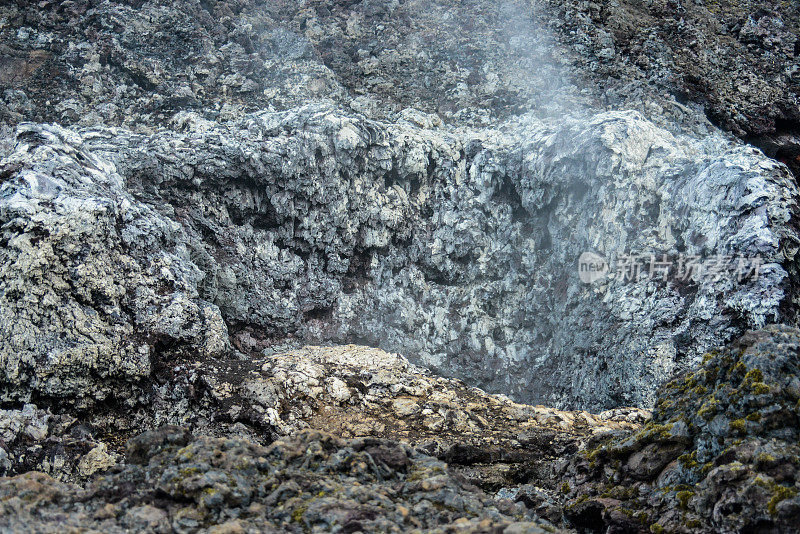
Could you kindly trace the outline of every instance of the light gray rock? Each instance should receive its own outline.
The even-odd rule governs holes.
[[[0,294],[0,336],[3,340],[0,358],[5,383],[29,387],[4,390],[5,399],[23,400],[38,393],[78,403],[104,399],[116,384],[130,384],[150,374],[152,346],[161,340],[196,341],[198,347],[210,354],[225,347],[227,336],[217,308],[199,299],[195,289],[202,274],[188,259],[180,225],[163,217],[125,192],[123,179],[111,165],[81,148],[82,136],[58,127],[22,126],[15,153],[3,161],[6,169],[20,169],[2,188],[0,204],[3,247],[0,256],[0,276],[4,288]]]
[[[750,327],[792,318],[784,311],[793,296],[789,281],[797,248],[795,187],[785,167],[719,135],[699,141],[672,135],[633,112],[614,112],[546,121],[526,116],[490,131],[436,127],[436,119],[410,110],[394,124],[371,121],[325,104],[313,104],[284,113],[262,112],[220,125],[188,113],[179,117],[181,132],[165,131],[144,135],[118,129],[95,128],[73,131],[46,125],[23,125],[18,132],[16,151],[2,162],[8,177],[0,190],[0,220],[2,224],[0,357],[6,398],[25,398],[34,392],[89,403],[110,393],[136,403],[136,382],[186,349],[211,357],[235,350],[250,354],[285,340],[360,342],[407,354],[414,362],[521,401],[590,409],[649,404],[657,385],[712,347]],[[697,282],[605,279],[589,286],[578,278],[578,257],[587,250],[611,259],[624,254],[739,254],[764,258],[760,278],[741,281],[729,275]]]

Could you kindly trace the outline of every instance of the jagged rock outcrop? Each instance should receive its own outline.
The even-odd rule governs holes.
[[[751,150],[713,138],[702,144],[661,130],[636,114],[621,112],[543,122],[527,116],[499,131],[437,129],[433,118],[409,111],[397,125],[375,122],[321,104],[282,113],[261,113],[221,126],[188,114],[180,119],[184,133],[162,131],[149,136],[111,129],[65,130],[54,126],[22,125],[15,152],[4,161],[0,214],[3,229],[0,346],[5,399],[24,402],[42,396],[88,406],[99,400],[136,404],[153,366],[182,350],[195,350],[208,357],[255,353],[283,339],[367,343],[410,355],[414,361],[493,392],[503,392],[523,401],[595,409],[652,403],[654,388],[678,368],[697,362],[702,352],[748,327],[791,318],[797,245],[795,187],[786,168]],[[733,271],[691,279],[624,279],[621,272],[590,286],[580,281],[577,260],[584,251],[600,252],[610,261],[624,254],[757,256],[763,263],[758,276],[739,279]]]
[[[800,355],[800,330],[780,325],[749,334],[722,350],[709,353],[700,369],[679,376],[661,389],[652,420],[635,434],[597,440],[563,470],[564,488],[570,499],[565,513],[577,527],[632,532],[792,532],[800,529],[800,493],[798,433],[800,426],[800,377],[797,372]]]

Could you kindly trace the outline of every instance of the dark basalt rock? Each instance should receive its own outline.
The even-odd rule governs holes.
[[[160,450],[170,447],[180,447],[188,444],[191,440],[191,434],[185,429],[175,426],[167,426],[149,431],[129,440],[126,447],[126,459],[129,464],[146,464],[152,456],[156,455]]]
[[[161,429],[137,438],[128,447],[136,451],[136,463],[121,466],[96,478],[84,489],[56,481],[41,473],[30,473],[0,480],[0,528],[12,531],[48,531],[74,528],[113,532],[140,531],[163,532],[306,532],[316,529],[340,532],[498,532],[542,533],[555,531],[547,522],[535,522],[523,505],[502,506],[481,491],[448,472],[446,464],[401,444],[375,439],[341,440],[315,430],[263,447],[240,439],[174,438],[174,429]],[[159,442],[159,447],[142,447],[143,442]]]
[[[747,335],[723,349],[709,353],[700,369],[679,376],[661,388],[652,421],[628,437],[612,439],[597,446],[591,445],[566,466],[562,474],[570,487],[567,517],[577,526],[595,530],[668,532],[788,532],[800,530],[800,521],[796,512],[800,503],[800,447],[800,331],[794,328],[775,326]],[[629,518],[637,518],[638,527],[630,530]]]
[[[722,127],[766,147],[778,145],[776,154],[792,162],[792,146],[779,141],[800,125],[798,43],[800,16],[792,3],[778,0],[712,1],[628,0],[611,3],[578,1],[394,0],[351,2],[315,1],[311,3],[213,0],[175,3],[157,0],[136,2],[40,1],[35,10],[22,0],[0,6],[3,19],[0,86],[4,91],[2,119],[12,125],[22,120],[55,121],[64,124],[144,125],[166,122],[175,111],[197,108],[220,118],[271,106],[284,110],[311,99],[328,98],[385,119],[408,106],[439,114],[450,122],[494,120],[527,111],[560,112],[577,106],[637,108],[653,120],[702,128],[703,114]]]

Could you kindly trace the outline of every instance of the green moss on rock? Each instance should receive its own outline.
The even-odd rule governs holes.
[[[796,497],[798,494],[798,489],[779,485],[776,484],[773,488],[772,496],[767,504],[767,508],[770,514],[775,515],[777,512],[777,505],[784,500]]]
[[[729,425],[730,429],[741,433],[745,432],[746,427],[746,423],[744,419],[735,419],[737,420],[730,421]]]
[[[688,503],[691,498],[695,495],[694,491],[687,490],[685,491],[681,491],[676,494],[676,497],[679,503],[682,510],[688,510]]]

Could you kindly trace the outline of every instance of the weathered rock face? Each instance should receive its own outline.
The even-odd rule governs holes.
[[[398,124],[375,122],[320,104],[282,113],[260,113],[222,126],[188,114],[179,117],[183,133],[164,131],[148,135],[98,128],[75,132],[51,126],[22,126],[15,152],[5,160],[0,209],[3,230],[0,344],[6,399],[60,398],[88,406],[111,395],[115,401],[137,403],[137,388],[156,362],[168,362],[178,350],[196,350],[209,357],[238,351],[249,355],[286,338],[343,342],[360,341],[401,352],[440,372],[524,401],[595,409],[652,403],[654,389],[676,369],[696,362],[703,351],[747,328],[790,317],[797,245],[795,188],[785,167],[716,136],[701,143],[666,133],[634,113],[618,112],[546,122],[529,117],[507,124],[503,132],[437,128],[432,117],[408,111]],[[739,280],[730,272],[696,281],[609,278],[591,286],[580,283],[577,259],[586,250],[612,258],[626,253],[759,256],[764,263],[759,277]]]
[[[700,111],[677,102],[698,101],[715,121],[791,163],[797,104],[796,14],[779,3],[748,11],[750,4],[622,2],[604,6],[591,2],[371,1],[360,2],[43,2],[34,10],[13,1],[0,7],[1,156],[12,151],[9,126],[28,119],[83,127],[122,126],[128,131],[85,130],[66,143],[60,163],[38,161],[37,173],[53,181],[64,164],[83,177],[53,205],[36,200],[38,224],[3,229],[15,245],[5,253],[6,311],[16,318],[3,326],[11,384],[36,382],[36,389],[10,395],[108,396],[108,377],[130,385],[147,377],[149,365],[180,345],[219,355],[233,348],[247,354],[290,337],[306,341],[363,342],[398,351],[442,373],[526,401],[590,408],[652,403],[654,387],[673,372],[693,364],[706,348],[772,321],[795,321],[795,189],[784,169],[722,138]],[[658,282],[579,284],[575,262],[587,250],[611,259],[627,253],[761,256],[766,264],[758,281]],[[18,203],[2,217],[21,223],[35,214]],[[17,153],[2,176],[17,188],[15,168],[29,156]],[[627,108],[645,114],[584,112],[563,118],[576,109]],[[22,196],[49,199],[47,188]],[[22,306],[23,292],[38,304]],[[94,192],[94,180],[110,182]],[[93,163],[75,161],[83,152]]]
[[[770,326],[702,359],[704,351],[772,322],[797,323],[800,236],[795,176],[800,172],[798,11],[782,0],[731,2],[531,0],[190,1],[5,1],[0,10],[0,473],[1,530],[300,531],[540,532],[558,527],[614,532],[798,531],[798,331]],[[642,255],[647,276],[625,277],[627,255]],[[771,159],[716,129],[712,122],[766,151]],[[371,344],[409,357],[358,346],[302,346],[308,344]],[[613,409],[596,414],[557,408]]]
[[[800,351],[800,332],[793,328],[774,326],[762,331],[748,334],[725,349],[709,353],[699,371],[681,375],[661,389],[652,422],[633,434],[594,443],[563,470],[569,501],[565,512],[575,526],[657,532],[791,532],[799,530],[800,493],[798,431],[800,420],[800,378],[798,374],[798,355]]]
[[[168,120],[176,111],[196,109],[215,117],[273,106],[285,110],[312,98],[331,98],[354,109],[383,116],[410,106],[441,114],[450,121],[491,120],[530,110],[555,111],[581,103],[595,107],[631,107],[647,113],[650,120],[700,122],[678,102],[700,105],[714,121],[744,137],[798,133],[798,12],[791,3],[778,0],[709,1],[627,0],[611,3],[574,0],[531,1],[527,0],[390,0],[293,2],[249,0],[98,2],[79,0],[66,4],[56,1],[39,2],[34,10],[24,1],[6,2],[0,9],[2,43],[3,120],[13,124],[23,120],[139,127]]]
[[[1,118],[13,125],[24,119],[86,125],[101,124],[145,128],[168,121],[177,111],[198,110],[210,118],[226,119],[263,108],[288,109],[312,99],[328,98],[351,109],[388,119],[409,106],[438,113],[456,123],[466,120],[485,122],[531,109],[558,110],[565,102],[589,101],[568,80],[566,69],[553,58],[553,39],[543,24],[550,15],[530,2],[368,0],[363,2],[188,1],[177,4],[160,0],[136,2],[51,2],[30,11],[24,2],[12,2],[0,7],[0,17],[7,21],[0,30],[6,48],[0,54],[8,72],[0,81],[6,91]]]
[[[713,122],[742,136],[756,136],[796,130],[798,120],[798,31],[800,16],[795,8],[787,3],[773,0],[730,2],[705,1],[679,2],[660,0],[641,2],[625,0],[613,3],[548,1],[555,13],[544,19],[573,53],[576,63],[571,69],[583,78],[608,77],[600,90],[606,103],[630,105],[641,97],[648,101],[647,92],[666,92],[683,102],[700,104]]]

